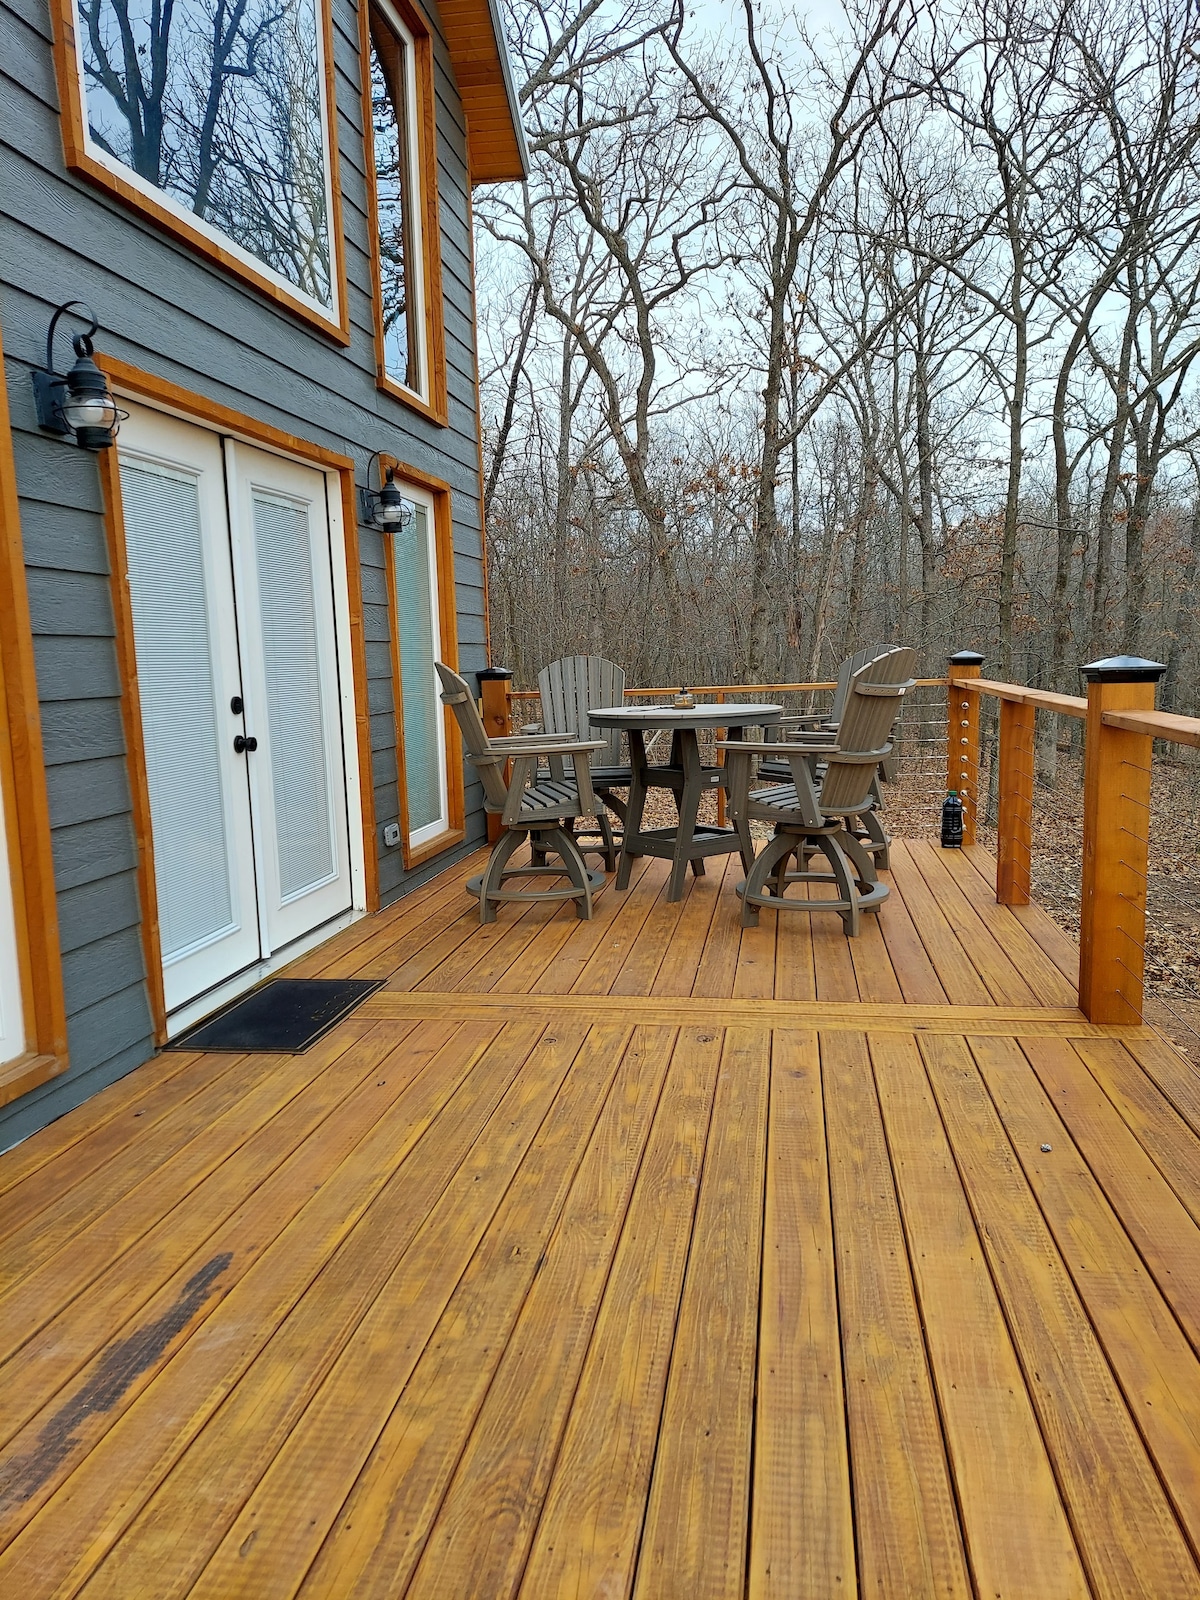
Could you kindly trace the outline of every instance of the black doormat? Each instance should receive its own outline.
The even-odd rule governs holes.
[[[173,1040],[164,1049],[176,1051],[303,1053],[385,983],[386,979],[274,979]]]

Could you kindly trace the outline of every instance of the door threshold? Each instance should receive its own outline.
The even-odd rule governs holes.
[[[296,939],[267,958],[254,963],[212,989],[177,1008],[166,1018],[166,1036],[168,1041],[215,1012],[366,915],[366,911],[351,908]]]

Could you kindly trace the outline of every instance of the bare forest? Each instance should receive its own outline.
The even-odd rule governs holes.
[[[511,47],[533,159],[529,186],[482,191],[477,212],[493,654],[527,687],[548,658],[582,648],[618,659],[634,683],[787,681],[829,675],[845,652],[875,641],[916,643],[931,675],[956,648],[981,649],[992,673],[1078,693],[1080,662],[1124,650],[1169,663],[1159,703],[1194,714],[1200,477],[1200,17],[1186,0],[873,0],[787,11],[757,0],[713,0],[693,12],[676,0],[512,0]],[[1039,761],[1055,764],[1052,727]]]

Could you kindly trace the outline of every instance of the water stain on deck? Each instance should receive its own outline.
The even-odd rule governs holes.
[[[218,1253],[187,1281],[174,1304],[159,1318],[107,1349],[91,1379],[45,1424],[32,1448],[0,1469],[0,1508],[27,1501],[55,1472],[80,1442],[79,1429],[91,1415],[111,1411],[138,1377],[158,1362],[175,1337],[184,1329],[211,1294],[218,1278],[227,1270],[233,1259],[233,1252]]]

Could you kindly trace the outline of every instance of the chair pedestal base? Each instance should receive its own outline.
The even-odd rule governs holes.
[[[757,926],[759,906],[775,910],[836,911],[842,918],[848,937],[859,933],[861,913],[877,911],[890,892],[889,886],[878,881],[876,866],[869,849],[844,827],[827,833],[779,832],[759,853],[747,878],[736,887],[742,902],[742,925]],[[838,899],[803,899],[786,895],[788,884],[832,883],[841,891]],[[832,868],[829,872],[807,871],[807,859],[819,850]],[[787,863],[796,854],[805,870],[787,871]]]
[[[508,863],[525,838],[517,831],[507,831],[494,847],[485,872],[467,881],[466,891],[479,899],[481,924],[495,921],[497,904],[505,901],[532,902],[577,901],[577,915],[582,920],[590,919],[592,912],[592,894],[604,885],[604,875],[588,869],[573,835],[561,826],[530,831],[529,841],[534,859],[528,864],[512,867]],[[543,877],[569,878],[569,887],[522,890],[503,887],[507,880]],[[546,854],[558,855],[562,866],[546,864]]]

